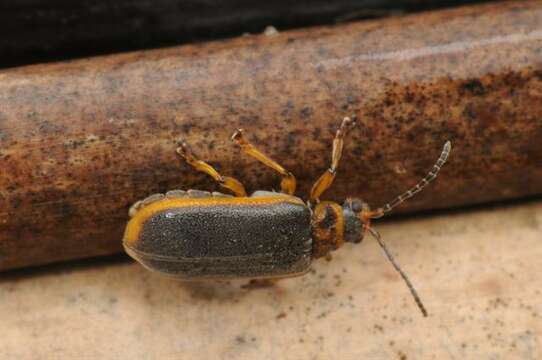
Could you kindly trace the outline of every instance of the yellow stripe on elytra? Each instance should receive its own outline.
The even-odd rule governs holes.
[[[129,222],[126,228],[123,241],[127,245],[135,246],[141,230],[145,222],[154,215],[162,211],[173,208],[184,207],[202,207],[218,205],[239,206],[254,206],[286,202],[291,203],[305,205],[301,199],[291,196],[286,195],[282,196],[278,196],[262,197],[235,197],[229,198],[219,197],[197,198],[182,198],[164,199],[148,205],[139,210]]]
[[[336,247],[337,249],[341,247],[344,243],[344,219],[342,207],[338,204],[333,202],[329,202],[328,205],[332,208],[336,215]]]

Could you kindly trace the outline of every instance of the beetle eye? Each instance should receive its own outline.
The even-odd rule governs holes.
[[[362,209],[362,202],[358,200],[359,201],[354,201],[352,204],[352,210],[356,213],[360,212]]]
[[[355,213],[359,213],[363,208],[363,201],[359,199],[353,198],[349,198],[351,199],[347,199],[346,203],[349,208]]]

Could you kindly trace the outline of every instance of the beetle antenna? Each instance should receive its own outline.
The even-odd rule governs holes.
[[[429,184],[433,180],[436,178],[441,168],[447,160],[451,150],[451,142],[447,141],[444,146],[439,158],[425,177],[414,186],[388,203],[372,212],[370,218],[380,218],[385,214],[389,212],[394,208],[413,196],[419,192]]]
[[[428,315],[427,311],[420,298],[417,292],[407,276],[402,270],[395,260],[393,256],[383,241],[380,234],[372,228],[368,226],[365,227],[377,241],[383,250],[388,259],[392,264],[396,270],[404,280],[412,295],[417,305],[422,313],[424,317],[427,317]]]

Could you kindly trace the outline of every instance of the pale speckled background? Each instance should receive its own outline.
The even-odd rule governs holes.
[[[335,254],[333,262],[317,261],[313,273],[304,277],[281,282],[275,289],[239,290],[239,283],[188,285],[148,272],[132,262],[122,259],[103,260],[2,274],[0,282],[0,304],[1,314],[0,359],[58,359],[62,358],[111,359],[542,359],[542,201],[514,205],[390,221],[376,225],[417,287],[430,313],[427,319],[421,316],[400,279],[373,240],[368,239],[360,245],[349,245]]]

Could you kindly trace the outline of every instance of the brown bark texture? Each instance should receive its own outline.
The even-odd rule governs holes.
[[[249,190],[278,188],[277,174],[244,155],[228,140],[235,128],[244,128],[248,139],[298,176],[298,194],[305,198],[313,182],[330,164],[332,139],[343,115],[357,114],[359,125],[349,133],[335,184],[322,198],[340,201],[349,196],[361,197],[376,207],[411,186],[429,170],[447,139],[453,143],[450,159],[435,182],[400,208],[397,212],[452,207],[542,194],[542,4],[538,1],[517,1],[503,4],[483,5],[338,26],[240,38],[234,40],[13,69],[0,72],[0,270],[118,252],[130,204],[151,194],[174,189],[220,190],[207,175],[195,172],[175,154],[176,141],[184,138],[198,156],[212,163],[221,173],[241,179]]]
[[[0,1],[0,67],[5,67],[40,62],[154,47],[178,45],[182,43],[238,36],[246,32],[260,33],[269,25],[284,29],[327,24],[357,19],[381,17],[386,15],[483,1],[481,0],[285,0],[262,1],[246,0],[85,0],[76,1],[56,0],[37,0],[11,1]]]

